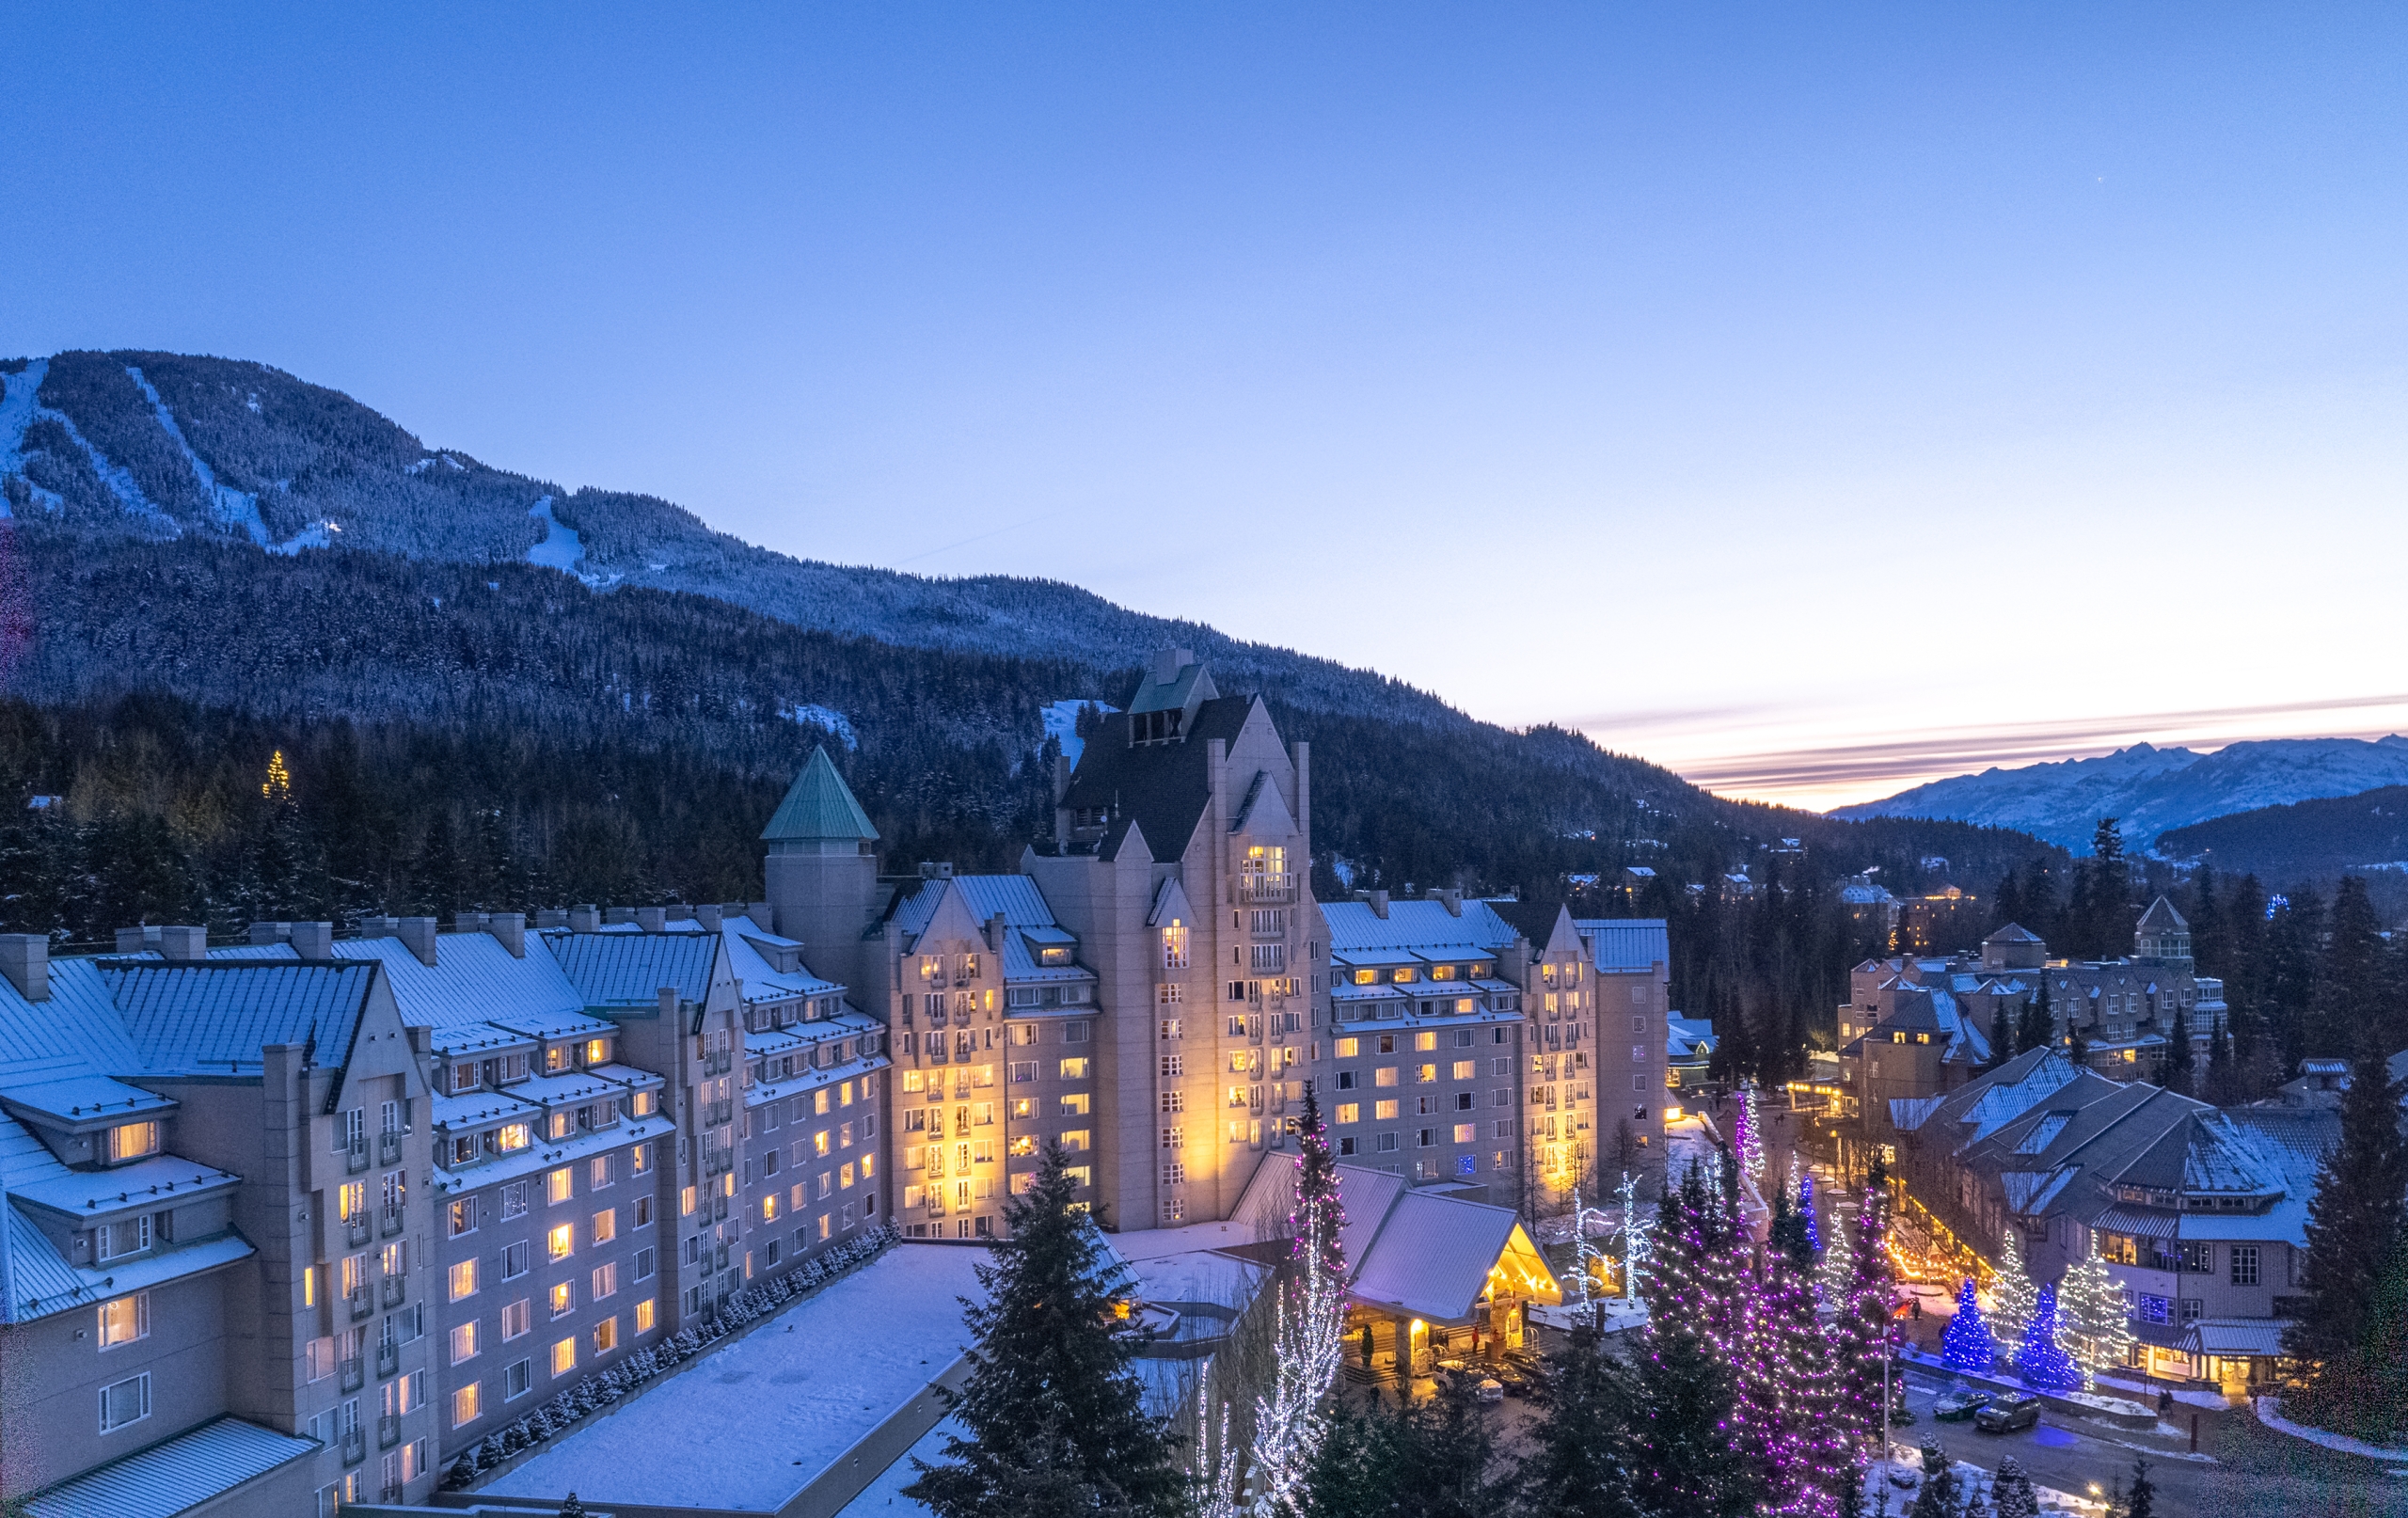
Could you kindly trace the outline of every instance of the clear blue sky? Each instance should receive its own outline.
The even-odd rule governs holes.
[[[436,444],[557,481],[657,492],[739,535],[801,555],[943,573],[1033,573],[1406,677],[1495,720],[1562,720],[1735,790],[1829,804],[1996,755],[2093,751],[2108,743],[2408,726],[2399,571],[2408,522],[2408,7],[2367,6],[1047,6],[759,8],[18,8],[6,45],[0,351],[131,345],[254,357],[353,393]]]

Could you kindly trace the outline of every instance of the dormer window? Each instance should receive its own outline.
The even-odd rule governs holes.
[[[1411,984],[1418,980],[1418,971],[1413,967],[1397,967],[1392,973],[1393,983],[1399,985]]]
[[[156,1154],[161,1150],[161,1125],[155,1120],[116,1126],[108,1131],[107,1153],[110,1163],[118,1163]]]
[[[586,1041],[583,1047],[583,1062],[589,1067],[598,1067],[610,1063],[610,1047],[609,1039],[596,1038]]]
[[[1066,966],[1071,961],[1071,951],[1068,947],[1049,946],[1039,950],[1039,964],[1046,966]]]
[[[451,1067],[450,1088],[452,1094],[460,1094],[476,1090],[480,1083],[479,1066],[473,1061],[455,1064]]]
[[[1182,709],[1172,709],[1133,714],[1131,718],[1133,743],[1142,744],[1175,741],[1180,737],[1184,713]]]
[[[1456,978],[1456,969],[1452,965],[1441,964],[1431,967],[1430,979],[1434,982],[1450,981]]]
[[[1355,969],[1351,973],[1354,984],[1369,986],[1377,983],[1377,971],[1372,969]]]
[[[545,1049],[545,1071],[548,1074],[563,1073],[571,1068],[571,1046],[564,1044],[556,1044]]]
[[[103,1263],[149,1250],[152,1242],[152,1221],[150,1215],[145,1214],[103,1225],[95,1229],[95,1243],[98,1261]]]
[[[1174,917],[1163,929],[1164,968],[1171,970],[1189,968],[1190,963],[1190,929],[1181,919]]]

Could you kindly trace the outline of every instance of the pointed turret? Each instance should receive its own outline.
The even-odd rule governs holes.
[[[864,978],[873,957],[863,957],[860,941],[877,908],[877,830],[823,747],[816,749],[760,835],[767,846],[765,882],[775,923],[761,925],[804,943],[807,958],[818,972],[853,988],[860,1004],[884,1006]]]
[[[824,746],[816,747],[759,837],[769,844],[851,842],[859,844],[876,843],[879,835],[829,756]]]

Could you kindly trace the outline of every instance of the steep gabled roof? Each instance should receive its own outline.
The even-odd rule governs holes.
[[[127,1074],[218,1073],[261,1068],[262,1045],[313,1044],[319,1065],[347,1063],[355,1029],[383,967],[375,963],[228,962],[114,964],[103,961],[99,972],[120,1010],[142,1067]]]
[[[1215,738],[1233,743],[1257,704],[1256,697],[1230,696],[1202,702],[1184,741],[1129,745],[1122,736],[1101,734],[1085,745],[1061,805],[1073,810],[1103,812],[1117,821],[1125,819],[1137,824],[1151,846],[1174,859],[1183,855],[1211,799],[1207,769],[1207,743]]]
[[[577,990],[584,1008],[657,1008],[659,989],[673,987],[681,1000],[698,1004],[705,1001],[721,958],[721,935],[705,932],[619,933],[547,931],[542,937],[568,982]]]
[[[879,835],[828,756],[824,745],[815,750],[759,837],[766,842],[787,842],[855,840],[875,842]]]
[[[2136,925],[2136,933],[2184,932],[2188,929],[2187,922],[2165,896],[2161,894],[2156,898]]]
[[[1665,919],[1576,919],[1575,927],[1591,945],[1592,958],[1601,972],[1646,972],[1660,963],[1669,968],[1670,958],[1667,925]]]

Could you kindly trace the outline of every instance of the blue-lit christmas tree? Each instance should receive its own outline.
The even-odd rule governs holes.
[[[2036,1302],[2015,1359],[2016,1369],[2027,1385],[2036,1389],[2062,1391],[2079,1388],[2083,1381],[2081,1369],[2056,1341],[2060,1327],[2055,1287],[2046,1286],[2039,1288]]]
[[[1972,1279],[1967,1278],[1962,1284],[1952,1320],[1942,1336],[1943,1361],[1951,1370],[1984,1376],[1991,1372],[1998,1353],[1997,1341],[1981,1314]]]
[[[1798,1190],[1798,1209],[1803,1219],[1806,1238],[1812,1249],[1818,1255],[1822,1252],[1814,1209],[1814,1189],[1811,1172],[1801,1175]]]

